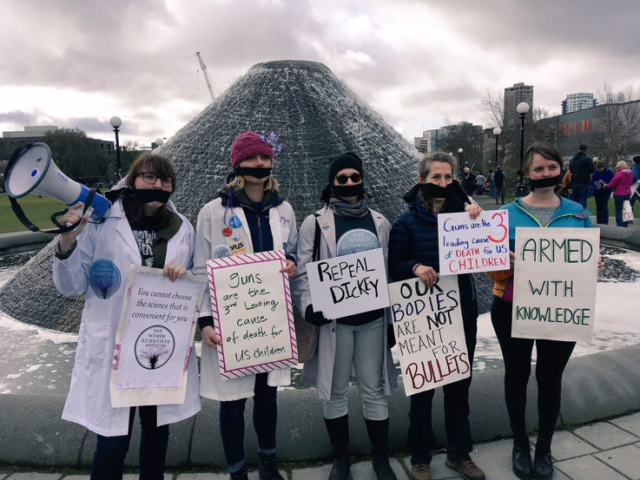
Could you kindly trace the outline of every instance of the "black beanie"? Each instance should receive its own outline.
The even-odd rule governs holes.
[[[348,152],[335,157],[331,160],[329,168],[329,185],[332,185],[334,179],[341,170],[349,168],[357,170],[360,175],[363,176],[363,169],[362,160],[354,153]]]

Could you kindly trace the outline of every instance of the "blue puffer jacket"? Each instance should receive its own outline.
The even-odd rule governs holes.
[[[561,203],[551,220],[547,225],[543,225],[522,206],[521,198],[519,198],[500,208],[509,211],[509,238],[511,251],[515,251],[516,227],[538,227],[561,228],[590,228],[593,226],[590,218],[591,213],[586,209],[584,209],[579,203],[560,197]]]
[[[439,273],[438,230],[437,217],[430,212],[424,209],[418,196],[419,186],[417,185],[403,198],[409,205],[408,209],[398,215],[394,222],[390,233],[388,262],[389,268],[389,274],[392,280],[399,281],[415,277],[412,268],[417,263],[434,268]],[[475,287],[471,274],[458,275],[463,322],[476,322],[478,314]],[[443,210],[447,213],[463,212],[465,208],[464,203],[456,198],[445,203]]]

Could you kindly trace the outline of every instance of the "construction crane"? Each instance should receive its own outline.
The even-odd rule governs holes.
[[[211,96],[212,102],[214,99],[214,95],[211,83],[207,72],[207,68],[200,54],[200,52],[196,52],[196,55],[198,58],[202,72]]]

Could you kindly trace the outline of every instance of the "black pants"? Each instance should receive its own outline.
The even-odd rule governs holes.
[[[511,337],[512,323],[512,304],[494,296],[491,313],[492,322],[501,347],[505,368],[505,399],[512,430],[516,439],[526,437],[525,415],[527,386],[531,370],[532,351],[534,342],[536,343],[537,359],[535,374],[538,386],[539,438],[551,440],[560,411],[562,375],[575,346],[575,342],[521,339]]]
[[[609,221],[609,210],[608,205],[610,197],[607,193],[606,195],[600,194],[596,194],[595,196],[597,215],[597,223],[607,225]]]
[[[256,375],[254,393],[253,423],[258,439],[259,452],[270,454],[275,453],[276,445],[277,403],[277,387],[272,387],[267,384],[268,373],[261,373]],[[220,402],[219,416],[220,420],[220,429],[227,467],[231,474],[239,469],[245,464],[244,443],[245,424],[244,415],[246,398],[237,400]]]
[[[168,425],[157,427],[157,406],[144,406],[139,408],[139,413],[142,433],[141,438],[139,457],[140,480],[162,480],[168,443],[169,433]],[[108,437],[97,435],[97,445],[91,468],[91,480],[122,480],[124,461],[129,448],[136,407],[131,407],[130,413],[128,434],[123,436]]]
[[[447,436],[448,455],[459,460],[469,458],[468,454],[473,448],[469,422],[468,418],[470,410],[468,400],[469,389],[471,382],[471,376],[469,378],[444,386],[445,431]],[[408,441],[408,449],[411,454],[411,464],[430,464],[432,457],[432,449],[436,442],[436,437],[432,427],[432,405],[435,389],[410,396],[410,403]],[[477,325],[477,320],[464,324],[465,337],[469,358],[469,365],[473,366],[473,361],[476,343]]]

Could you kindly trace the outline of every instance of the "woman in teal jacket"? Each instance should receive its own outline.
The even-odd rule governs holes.
[[[525,479],[547,480],[553,478],[553,470],[550,446],[560,409],[562,376],[576,343],[572,342],[512,338],[513,262],[512,268],[506,271],[490,272],[489,276],[494,279],[494,299],[491,312],[492,322],[501,347],[505,366],[505,400],[514,437],[514,445],[512,454],[513,470],[518,478]],[[530,182],[531,193],[503,207],[509,214],[509,235],[512,263],[514,259],[516,228],[520,227],[563,228],[591,228],[590,212],[577,203],[556,195],[556,189],[561,183],[562,157],[555,147],[547,143],[539,142],[534,144],[526,151],[523,169]],[[526,392],[531,369],[532,351],[535,341],[537,351],[536,374],[538,389],[538,436],[535,452],[535,460],[532,464],[525,422]],[[599,269],[604,267],[600,259]]]

